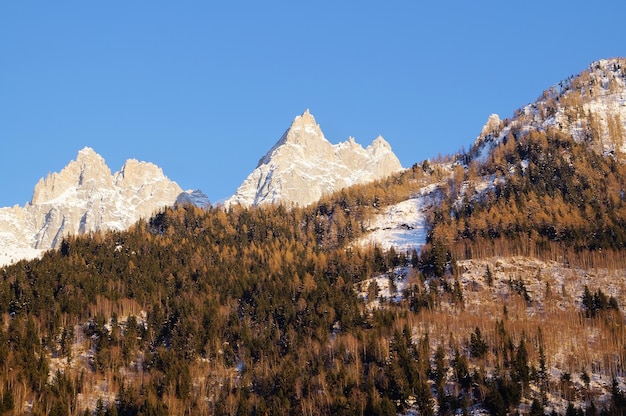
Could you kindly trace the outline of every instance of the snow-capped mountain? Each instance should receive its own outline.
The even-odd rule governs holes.
[[[511,119],[501,120],[495,113],[490,116],[481,133],[476,140],[473,151],[485,157],[489,151],[509,135],[516,138],[533,130],[545,131],[550,128],[558,129],[570,134],[578,141],[587,143],[592,149],[604,155],[612,155],[626,161],[626,58],[616,58],[595,61],[584,71],[576,76],[572,76],[547,89],[536,101],[519,109]]]
[[[244,181],[233,196],[227,200],[225,204],[257,205],[267,203],[297,204],[304,206],[319,200],[322,196],[352,185],[372,181],[402,170],[402,166],[386,141],[380,135],[365,149],[352,138],[344,142],[333,145],[327,140],[310,112],[306,110],[302,115],[296,117],[290,127],[273,147],[259,162],[257,167]]]
[[[147,218],[160,208],[179,202],[189,202],[203,206],[208,205],[208,199],[199,191],[184,191],[174,182],[167,178],[159,167],[151,163],[129,159],[119,171],[113,174],[102,157],[89,147],[80,150],[77,157],[58,173],[52,173],[39,181],[35,187],[31,201],[23,207],[17,206],[0,209],[0,266],[20,259],[35,257],[43,251],[56,247],[64,236],[89,233],[100,230],[124,230],[141,218]]]

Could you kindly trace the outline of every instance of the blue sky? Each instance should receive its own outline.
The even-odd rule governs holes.
[[[289,2],[285,1],[175,2],[137,0],[130,2],[1,2],[0,16],[0,207],[29,202],[35,183],[50,172],[60,171],[85,145],[94,148],[116,172],[128,157],[153,162],[185,189],[202,189],[213,202],[230,196],[295,118],[308,107],[332,144],[353,136],[365,147],[380,133],[388,140],[404,166],[469,147],[491,112],[507,118],[518,108],[538,98],[544,89],[584,69],[594,60],[626,55],[623,28],[626,6],[623,1],[527,1],[521,2],[469,1],[341,1]]]

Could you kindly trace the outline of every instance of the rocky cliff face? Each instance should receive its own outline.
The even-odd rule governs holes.
[[[194,202],[198,204],[208,204],[208,199],[197,191],[193,193],[185,192],[174,182],[167,178],[159,167],[153,164],[132,159],[127,161],[118,173],[112,174],[104,159],[91,148],[85,148],[79,152],[77,158],[59,172],[50,174],[39,181],[35,187],[31,201],[23,207],[0,208],[0,265],[23,258],[30,258],[44,250],[57,247],[63,237],[109,229],[124,230],[141,218],[147,218],[160,208],[179,202]]]
[[[345,142],[333,145],[327,140],[309,110],[296,117],[290,127],[266,155],[260,160],[256,169],[246,178],[237,191],[225,204],[257,205],[267,203],[278,203],[308,205],[318,200],[324,195],[358,183],[366,183],[389,175],[402,169],[400,162],[391,149],[390,145],[380,136],[365,149],[352,138]]]

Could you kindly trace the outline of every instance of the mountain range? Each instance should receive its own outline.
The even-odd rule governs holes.
[[[39,181],[35,187],[31,201],[23,207],[0,208],[0,265],[38,256],[45,250],[57,247],[64,236],[77,235],[103,230],[124,230],[141,218],[147,218],[164,207],[179,203],[190,203],[203,207],[209,206],[208,198],[200,191],[184,191],[173,181],[167,178],[159,167],[151,163],[129,159],[119,171],[113,174],[104,159],[88,146],[79,152],[77,157],[58,173],[52,173]],[[402,169],[400,162],[384,139],[379,137],[365,149],[351,138],[345,142],[333,146],[326,138],[308,110],[296,118],[281,138],[260,161],[258,166],[241,185],[233,196],[226,201],[225,205],[240,204],[246,206],[274,203],[305,206],[315,201],[322,196],[353,185],[383,178]]]
[[[199,191],[184,191],[173,181],[167,178],[159,167],[153,164],[132,159],[127,160],[120,170],[113,174],[102,157],[91,148],[87,147],[78,152],[78,156],[59,172],[50,174],[36,184],[31,201],[23,207],[17,206],[0,209],[0,263],[8,263],[25,258],[32,258],[51,248],[58,247],[63,237],[90,233],[102,230],[125,230],[141,218],[147,218],[163,207],[179,202],[189,202],[204,206],[209,204],[208,198]]]
[[[209,206],[208,198],[200,191],[183,191],[175,182],[168,179],[156,165],[131,159],[114,175],[102,158],[92,148],[85,148],[60,173],[51,173],[36,184],[31,201],[24,206],[0,208],[0,264],[7,264],[23,258],[31,258],[57,246],[65,235],[83,234],[100,230],[124,230],[139,219],[148,217],[160,209],[178,202]],[[352,138],[335,145],[327,140],[312,114],[307,110],[296,118],[278,141],[259,161],[258,165],[224,204],[248,206],[277,203],[306,206],[338,190],[384,178],[403,169],[391,146],[380,135],[365,149]],[[512,118],[502,119],[496,114],[491,115],[468,153],[468,157],[482,162],[502,143],[532,131],[545,131],[549,128],[563,130],[601,155],[622,160],[626,157],[626,88],[624,82],[625,70],[622,59],[606,59],[592,63],[588,69],[576,76],[572,76],[545,90],[536,101],[517,110]],[[413,203],[406,201],[414,218],[424,218],[424,208],[416,209]],[[424,244],[424,233],[421,237],[414,245]],[[384,247],[389,244],[385,241],[379,241]],[[377,241],[373,235],[368,241]]]
[[[55,246],[38,260],[0,268],[0,367],[0,409],[60,414],[101,411],[110,414],[597,414],[620,415],[626,407],[626,254],[626,58],[594,61],[588,69],[545,90],[536,101],[518,109],[510,119],[491,114],[469,151],[419,162],[404,170],[382,137],[364,149],[352,139],[335,146],[328,142],[308,110],[297,118],[224,206],[211,206],[201,192],[184,192],[156,166],[131,159],[114,175],[94,150],[85,147],[67,167],[38,182],[29,205],[0,210],[0,237],[9,245],[38,250]]]

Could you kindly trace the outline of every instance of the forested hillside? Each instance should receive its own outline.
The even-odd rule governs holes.
[[[2,310],[2,410],[19,414],[25,401],[33,414],[79,414],[97,397],[96,408],[114,414],[158,413],[225,414],[235,410],[265,414],[320,412],[336,413],[342,408],[381,408],[379,392],[366,389],[360,345],[365,343],[365,333],[371,334],[372,355],[385,340],[371,331],[376,319],[367,314],[352,285],[373,273],[386,271],[392,261],[376,250],[353,251],[342,248],[363,228],[357,219],[383,198],[375,193],[352,198],[349,194],[307,210],[286,210],[282,207],[217,209],[206,211],[190,206],[169,209],[147,222],[140,222],[128,232],[112,232],[64,240],[59,250],[48,253],[41,259],[3,269],[0,291]],[[380,359],[382,373],[386,364]]]
[[[622,61],[598,65],[599,77],[589,73],[568,82],[510,120],[489,119],[493,125],[469,152],[421,163],[385,179],[344,189],[304,208],[276,205],[199,208],[185,204],[166,209],[124,231],[99,232],[79,237],[66,237],[58,248],[33,261],[23,261],[0,270],[0,414],[67,415],[268,415],[511,414],[622,415],[626,413],[626,169],[623,159],[619,112],[599,122],[594,113],[622,102],[606,98],[623,90]],[[419,206],[429,235],[420,250],[382,250],[378,244],[363,245],[372,217],[410,199],[429,202]],[[571,125],[558,125],[571,116]],[[593,100],[601,95],[603,107]]]
[[[559,235],[572,236],[562,242],[590,253],[601,248],[619,250],[620,238],[592,240],[581,231],[553,235],[530,220],[513,233],[504,220],[497,230],[465,227],[449,240],[436,237],[463,218],[461,209],[434,212],[432,240],[421,253],[385,253],[376,247],[361,249],[348,244],[363,233],[368,216],[385,206],[402,200],[429,183],[440,182],[442,194],[453,204],[454,174],[474,170],[443,163],[424,163],[387,180],[345,190],[309,208],[288,210],[280,206],[202,210],[188,205],[169,209],[125,232],[111,232],[64,240],[59,250],[50,252],[42,258],[3,269],[0,291],[3,324],[0,333],[0,408],[7,414],[255,414],[390,414],[417,410],[422,414],[469,412],[477,406],[499,415],[511,408],[538,414],[549,409],[594,407],[616,415],[626,399],[618,381],[623,376],[626,357],[622,299],[601,291],[607,286],[566,286],[581,293],[563,294],[554,282],[554,294],[533,294],[531,280],[541,279],[542,290],[563,271],[549,272],[546,263],[512,275],[501,265],[457,263],[452,253],[470,237],[485,243],[495,237],[500,255],[513,254],[520,235],[533,237],[535,233],[549,243],[560,244]],[[569,366],[556,376],[551,366],[560,364],[558,344],[550,337],[557,327],[567,337],[601,334],[602,350],[587,361],[596,367]],[[486,175],[509,174],[505,161],[519,152],[530,161],[522,174],[530,175],[545,138],[535,144],[505,145],[479,172]],[[577,181],[606,177],[621,165],[590,155],[563,139],[553,152],[595,162],[593,173],[577,168]],[[499,187],[483,195],[466,214],[478,216],[507,195],[520,194],[521,202],[534,197],[520,176],[518,188]],[[386,276],[392,286],[403,284],[395,301],[379,294],[371,276]],[[619,219],[620,197],[600,215]],[[585,356],[591,341],[574,346],[571,354]],[[577,391],[578,374],[587,374],[589,382]],[[590,184],[602,197],[611,198],[599,185],[608,181]],[[613,390],[596,387],[601,380],[614,383]],[[544,209],[564,209],[550,202]],[[483,268],[479,277],[467,273]],[[545,313],[530,313],[540,306]],[[565,330],[561,320],[572,322]],[[565,228],[555,220],[554,229]],[[583,303],[572,298],[585,295]]]
[[[544,257],[574,263],[580,266],[606,265],[623,267],[625,259],[623,253],[626,242],[626,166],[614,158],[601,156],[556,128],[543,132],[534,131],[517,139],[513,133],[491,152],[485,163],[470,162],[467,169],[456,171],[444,188],[443,203],[433,212],[431,240],[450,246],[457,257],[480,257],[513,254]],[[476,191],[476,185],[487,180],[490,186],[480,192]]]

